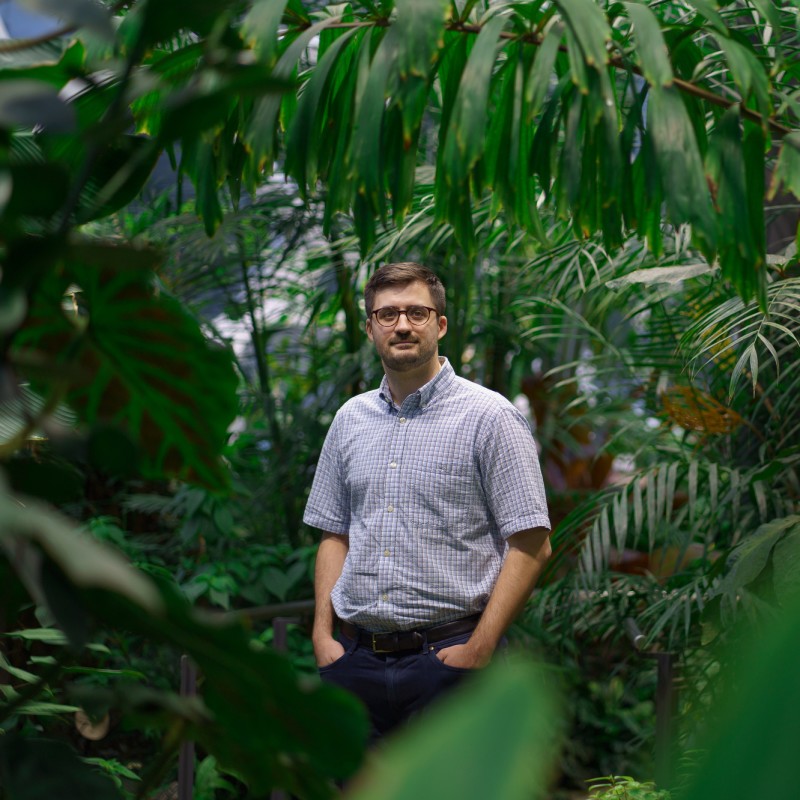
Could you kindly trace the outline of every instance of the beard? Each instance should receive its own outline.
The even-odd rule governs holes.
[[[438,354],[438,339],[434,338],[429,341],[425,338],[415,337],[410,337],[406,339],[397,338],[377,349],[385,368],[398,372],[411,371],[429,362]],[[394,345],[400,343],[409,343],[416,346],[406,349],[397,349]]]

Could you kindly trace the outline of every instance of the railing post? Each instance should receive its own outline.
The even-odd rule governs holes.
[[[626,618],[622,624],[636,651],[645,657],[654,659],[657,664],[655,760],[656,782],[660,788],[669,788],[672,776],[672,764],[674,721],[677,705],[677,694],[675,690],[675,666],[676,654],[672,652],[642,651],[645,639],[634,619]]]
[[[195,747],[193,741],[185,739],[180,744],[178,771],[178,800],[193,800]],[[197,673],[195,665],[187,655],[182,655],[180,663],[181,678],[180,683],[180,695],[186,697],[195,696],[197,688]]]
[[[286,652],[288,648],[288,625],[301,622],[299,617],[293,617],[277,616],[272,619],[273,631],[273,649],[278,652]],[[276,789],[271,792],[270,800],[289,800],[289,795],[284,791],[280,789]]]
[[[288,625],[301,622],[301,618],[296,616],[279,616],[280,612],[306,614],[313,612],[315,600],[304,600],[266,606],[228,613],[229,617],[243,617],[252,620],[271,620],[273,624],[273,648],[279,652],[286,652],[288,643]],[[181,744],[179,752],[178,779],[178,800],[193,800],[195,747],[192,741],[184,740]],[[195,696],[197,692],[197,668],[187,655],[182,655],[180,662],[180,696]],[[274,790],[271,795],[271,800],[288,800],[288,795],[281,790]]]

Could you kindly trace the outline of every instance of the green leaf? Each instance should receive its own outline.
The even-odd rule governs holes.
[[[500,35],[509,20],[497,14],[483,26],[469,56],[460,81],[448,128],[444,149],[438,169],[444,171],[453,204],[458,205],[469,198],[457,196],[464,187],[476,163],[483,153],[488,109],[489,94]],[[451,219],[457,216],[451,208]]]
[[[141,0],[125,16],[118,30],[118,39],[125,43],[128,52],[138,53],[144,52],[159,42],[169,42],[180,30],[189,30],[201,36],[208,35],[227,9],[232,4],[232,0],[174,0],[168,4],[157,0]]]
[[[102,149],[91,165],[91,170],[83,187],[75,213],[76,223],[81,224],[110,215],[135,199],[150,176],[158,160],[161,151],[155,142],[147,137],[130,135],[121,137],[110,145]]]
[[[162,598],[167,612],[160,615],[147,614],[116,594],[105,592],[88,592],[83,595],[93,613],[115,626],[171,645],[192,657],[204,679],[199,693],[212,718],[195,723],[189,731],[207,753],[214,755],[222,767],[242,776],[253,796],[265,796],[271,788],[282,787],[299,796],[319,799],[330,797],[329,779],[351,776],[361,761],[368,726],[364,709],[353,696],[334,686],[298,678],[287,659],[267,649],[254,649],[247,628],[230,617],[201,615],[190,608],[172,587],[162,586]]]
[[[273,150],[276,123],[281,106],[280,96],[270,94],[256,101],[244,134],[244,140],[252,152],[259,169],[267,162],[267,167],[271,169],[271,162],[274,156]],[[288,46],[279,59],[272,71],[273,78],[283,81],[288,80],[295,69],[301,55],[315,37],[319,36],[324,29],[340,19],[336,17],[330,17],[311,26],[298,35]]]
[[[787,527],[785,534],[776,544],[773,553],[773,579],[776,597],[781,604],[787,604],[800,593],[800,517],[794,516],[795,522],[792,527]]]
[[[757,243],[751,233],[755,223],[750,219],[752,208],[749,198],[750,188],[746,184],[742,126],[738,106],[730,109],[725,113],[710,137],[707,164],[708,175],[716,190],[716,203],[719,210],[719,257],[723,276],[730,280],[743,300],[748,301],[753,295],[763,298],[765,291],[765,274],[766,252],[760,251]]]
[[[38,497],[55,504],[74,502],[83,496],[85,477],[74,465],[69,462],[45,458],[16,457],[10,460],[6,465],[7,476],[13,491]]]
[[[653,142],[670,217],[673,223],[690,222],[693,227],[693,234],[699,241],[706,256],[712,255],[716,247],[716,223],[713,215],[702,162],[694,132],[681,97],[674,87],[664,88],[653,86],[649,95],[647,128]]]
[[[200,216],[203,221],[206,234],[211,238],[223,221],[224,216],[220,200],[219,193],[221,182],[218,172],[221,166],[215,142],[208,138],[204,137],[197,142],[192,161],[192,169],[187,169],[192,178],[196,188],[197,196],[197,208]]]
[[[71,44],[62,51],[56,50],[49,59],[40,55],[38,59],[27,62],[16,52],[10,62],[6,62],[0,59],[0,64],[6,66],[10,63],[11,67],[0,69],[0,81],[27,79],[51,84],[59,90],[71,79],[81,72],[85,64],[86,49],[82,42],[73,39]],[[29,50],[35,52],[36,47]]]
[[[389,29],[380,42],[363,84],[357,83],[355,120],[349,155],[357,194],[356,202],[357,224],[362,252],[371,245],[374,234],[374,216],[385,219],[385,201],[382,174],[385,163],[383,145],[384,112],[389,76],[396,63],[398,43],[396,31]]]
[[[772,110],[770,99],[770,80],[762,65],[755,54],[746,46],[738,41],[727,37],[717,36],[716,39],[726,58],[733,78],[741,93],[743,105],[751,94],[755,95],[756,101],[759,111],[764,119],[763,126],[766,129],[766,121],[771,114]]]
[[[55,645],[66,645],[69,641],[62,631],[54,628],[40,628],[38,629],[27,629],[4,633],[3,635],[13,638],[19,638],[25,640],[42,642]],[[0,506],[1,511],[4,506]]]
[[[336,39],[321,58],[310,79],[305,85],[287,138],[286,149],[286,172],[296,178],[301,196],[306,197],[308,189],[314,190],[317,177],[317,154],[319,147],[319,140],[312,140],[312,135],[318,130],[324,131],[324,125],[318,121],[323,113],[320,104],[320,99],[331,72],[341,51],[359,31],[351,30]]]
[[[25,737],[13,731],[0,737],[0,781],[8,797],[17,800],[75,800],[79,798],[90,798],[94,800],[121,800],[121,796],[110,779],[82,762],[71,748],[63,742]]]
[[[50,355],[54,361],[75,370],[67,400],[87,423],[103,422],[122,427],[142,448],[142,472],[148,476],[170,475],[216,489],[227,486],[228,472],[220,460],[229,425],[238,411],[237,382],[230,352],[207,342],[195,320],[178,301],[152,285],[148,271],[96,267],[94,261],[103,258],[108,265],[134,256],[135,248],[97,242],[73,252],[68,264],[69,278],[80,287],[85,317],[66,318],[61,311],[61,287],[54,282],[44,285],[36,296],[28,324],[16,338],[17,347],[34,347]]]
[[[763,524],[759,528],[744,539],[731,553],[731,565],[726,575],[712,592],[711,596],[722,595],[727,597],[732,606],[735,606],[738,593],[758,578],[766,568],[775,547],[791,531],[795,539],[797,535],[797,529],[800,524],[800,516],[789,516]],[[795,543],[791,543],[787,552],[791,552]],[[773,556],[773,562],[777,568],[777,563]]]
[[[159,138],[165,142],[198,134],[207,130],[213,133],[222,129],[243,98],[261,98],[266,95],[278,96],[296,89],[291,80],[276,78],[272,71],[261,65],[237,66],[206,74],[203,80],[195,82],[190,87],[167,94],[164,101],[164,113],[158,132]]]
[[[621,277],[607,281],[605,285],[609,288],[616,291],[637,284],[642,284],[648,286],[660,284],[672,285],[697,277],[714,273],[716,268],[706,263],[668,267],[652,267],[636,270]]]
[[[800,200],[800,133],[792,133],[784,137],[779,156],[773,172],[767,199],[772,200],[782,188],[790,192]]]
[[[12,216],[28,215],[32,216],[51,217],[58,212],[66,201],[69,189],[69,179],[66,171],[61,165],[36,163],[8,165],[6,174],[11,178],[12,191],[4,212]],[[41,189],[46,186],[47,192]]]
[[[130,566],[117,551],[80,532],[65,518],[28,498],[24,506],[4,492],[0,496],[0,541],[9,548],[12,543],[14,556],[11,560],[34,599],[44,600],[46,594],[41,585],[43,579],[39,566],[40,559],[35,555],[32,544],[41,549],[73,586],[80,588],[99,587],[115,591],[128,597],[150,613],[157,612],[161,605],[158,593],[148,578]],[[61,644],[65,642],[63,632],[52,629],[28,629],[7,635],[25,639]],[[30,554],[27,561],[22,557],[24,553]]]
[[[527,101],[529,105],[529,120],[534,118],[538,115],[550,87],[550,83],[553,76],[555,60],[558,54],[563,34],[563,25],[556,21],[548,26],[541,44],[535,51],[533,64],[526,85]]]
[[[673,74],[667,50],[657,17],[648,7],[639,3],[624,3],[625,8],[634,27],[634,41],[644,76],[650,84],[661,86],[668,86],[672,84]]]
[[[255,0],[242,21],[241,31],[245,43],[257,53],[260,60],[271,66],[278,47],[279,26],[286,6],[286,0]]]
[[[782,24],[780,11],[774,0],[751,0],[752,4],[775,31],[779,37],[782,29]]]
[[[471,682],[444,700],[419,723],[401,734],[374,756],[349,796],[353,800],[416,800],[423,797],[456,797],[460,800],[485,800],[490,797],[508,800],[527,800],[544,797],[555,747],[554,724],[556,704],[552,685],[529,663],[519,662],[494,665],[470,678]],[[440,770],[441,764],[458,764],[458,770]]]
[[[71,132],[75,126],[75,116],[74,109],[60,98],[56,88],[37,80],[24,79],[20,80],[8,80],[0,82],[0,126],[10,128],[18,126],[29,128],[42,124],[48,131]]]
[[[401,109],[403,122],[403,140],[406,145],[412,141],[421,121],[430,88],[433,68],[444,45],[443,30],[449,4],[448,0],[396,0],[397,17],[392,28],[396,30],[397,54],[396,69],[390,82],[389,91],[394,103]]]
[[[597,69],[603,67],[608,61],[608,52],[606,48],[606,42],[610,40],[611,34],[605,15],[599,6],[592,0],[556,0],[556,4],[561,11],[568,27],[573,33],[583,55],[586,66]]]
[[[795,600],[777,620],[753,628],[744,642],[738,636],[735,647],[721,659],[735,673],[726,681],[727,691],[711,705],[706,715],[705,736],[699,742],[701,757],[681,796],[685,800],[707,800],[721,798],[763,797],[773,800],[789,800],[797,795],[797,743],[800,739],[800,683],[797,666],[800,661],[800,605]]]
[[[723,19],[717,10],[719,4],[713,0],[690,0],[689,4],[695,8],[701,15],[705,17],[712,26],[719,31],[725,33],[727,32],[727,28]]]

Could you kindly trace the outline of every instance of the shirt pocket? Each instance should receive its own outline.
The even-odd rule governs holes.
[[[468,513],[469,508],[479,501],[480,490],[476,470],[472,464],[463,460],[431,460],[414,470],[411,481],[415,505],[424,514],[431,514],[442,521]]]

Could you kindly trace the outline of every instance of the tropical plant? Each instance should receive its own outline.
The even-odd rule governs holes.
[[[539,347],[555,332],[563,351],[542,355],[543,369],[563,368],[565,400],[541,427],[552,461],[562,467],[564,446],[580,444],[577,425],[603,421],[603,451],[638,455],[638,479],[567,508],[559,536],[579,548],[581,587],[589,593],[613,584],[606,574],[612,543],[679,548],[700,543],[705,566],[651,607],[652,633],[689,631],[716,578],[709,547],[727,552],[760,524],[783,525],[796,510],[796,309],[793,257],[767,269],[764,194],[800,193],[796,99],[797,64],[793,9],[771,2],[611,3],[575,0],[521,4],[403,0],[327,7],[298,0],[180,4],[149,1],[111,6],[75,0],[58,8],[66,26],[36,41],[4,43],[0,73],[3,386],[17,401],[3,455],[10,458],[39,429],[64,442],[49,420],[65,404],[74,411],[85,448],[104,471],[189,481],[214,492],[229,489],[230,471],[222,459],[240,385],[230,350],[208,339],[193,317],[165,289],[160,252],[78,228],[118,210],[135,198],[163,151],[195,186],[195,206],[211,234],[277,164],[309,201],[320,194],[323,233],[332,236],[349,210],[363,253],[375,243],[377,224],[410,222],[419,165],[434,166],[432,209],[470,257],[495,218],[507,222],[509,255],[517,245],[544,279],[549,245],[578,254],[544,292],[528,292],[514,311]],[[335,691],[303,694],[285,664],[266,650],[255,653],[241,628],[211,626],[178,597],[73,530],[47,507],[5,491],[0,499],[9,620],[33,602],[48,607],[74,647],[86,641],[90,617],[178,645],[195,657],[205,674],[204,707],[159,695],[168,730],[189,733],[259,793],[276,784],[308,796],[325,796],[329,779],[355,769],[362,719]],[[27,764],[57,763],[78,776],[64,750],[15,734],[2,737],[3,779],[18,795]],[[664,275],[650,256],[686,252],[690,242],[705,266],[666,274],[689,280],[689,297],[657,288]],[[30,461],[25,488],[46,495],[55,464],[59,487],[76,486],[69,465]],[[57,661],[5,706],[3,719],[11,720],[53,682]],[[766,554],[793,552],[794,526],[762,531]],[[351,730],[334,755],[313,713]],[[510,338],[499,328],[490,373],[500,382]],[[170,736],[141,793],[167,769],[179,737]],[[255,353],[264,355],[267,321],[251,301]],[[270,285],[241,258],[234,235],[233,264],[246,270],[241,287]],[[542,220],[546,208],[567,219],[572,232],[555,239]],[[620,252],[641,252],[640,276],[615,257],[631,233],[638,237]],[[666,425],[615,424],[631,409]],[[143,707],[111,691],[109,697],[135,717]],[[454,346],[462,360],[469,329],[464,315]],[[502,269],[495,303],[515,297]],[[312,449],[301,443],[288,459],[307,466]],[[474,224],[473,208],[486,200],[484,229]],[[352,288],[355,271],[341,270],[339,291]],[[742,376],[754,387],[753,400],[735,390]],[[285,724],[286,702],[294,703],[297,726]]]

